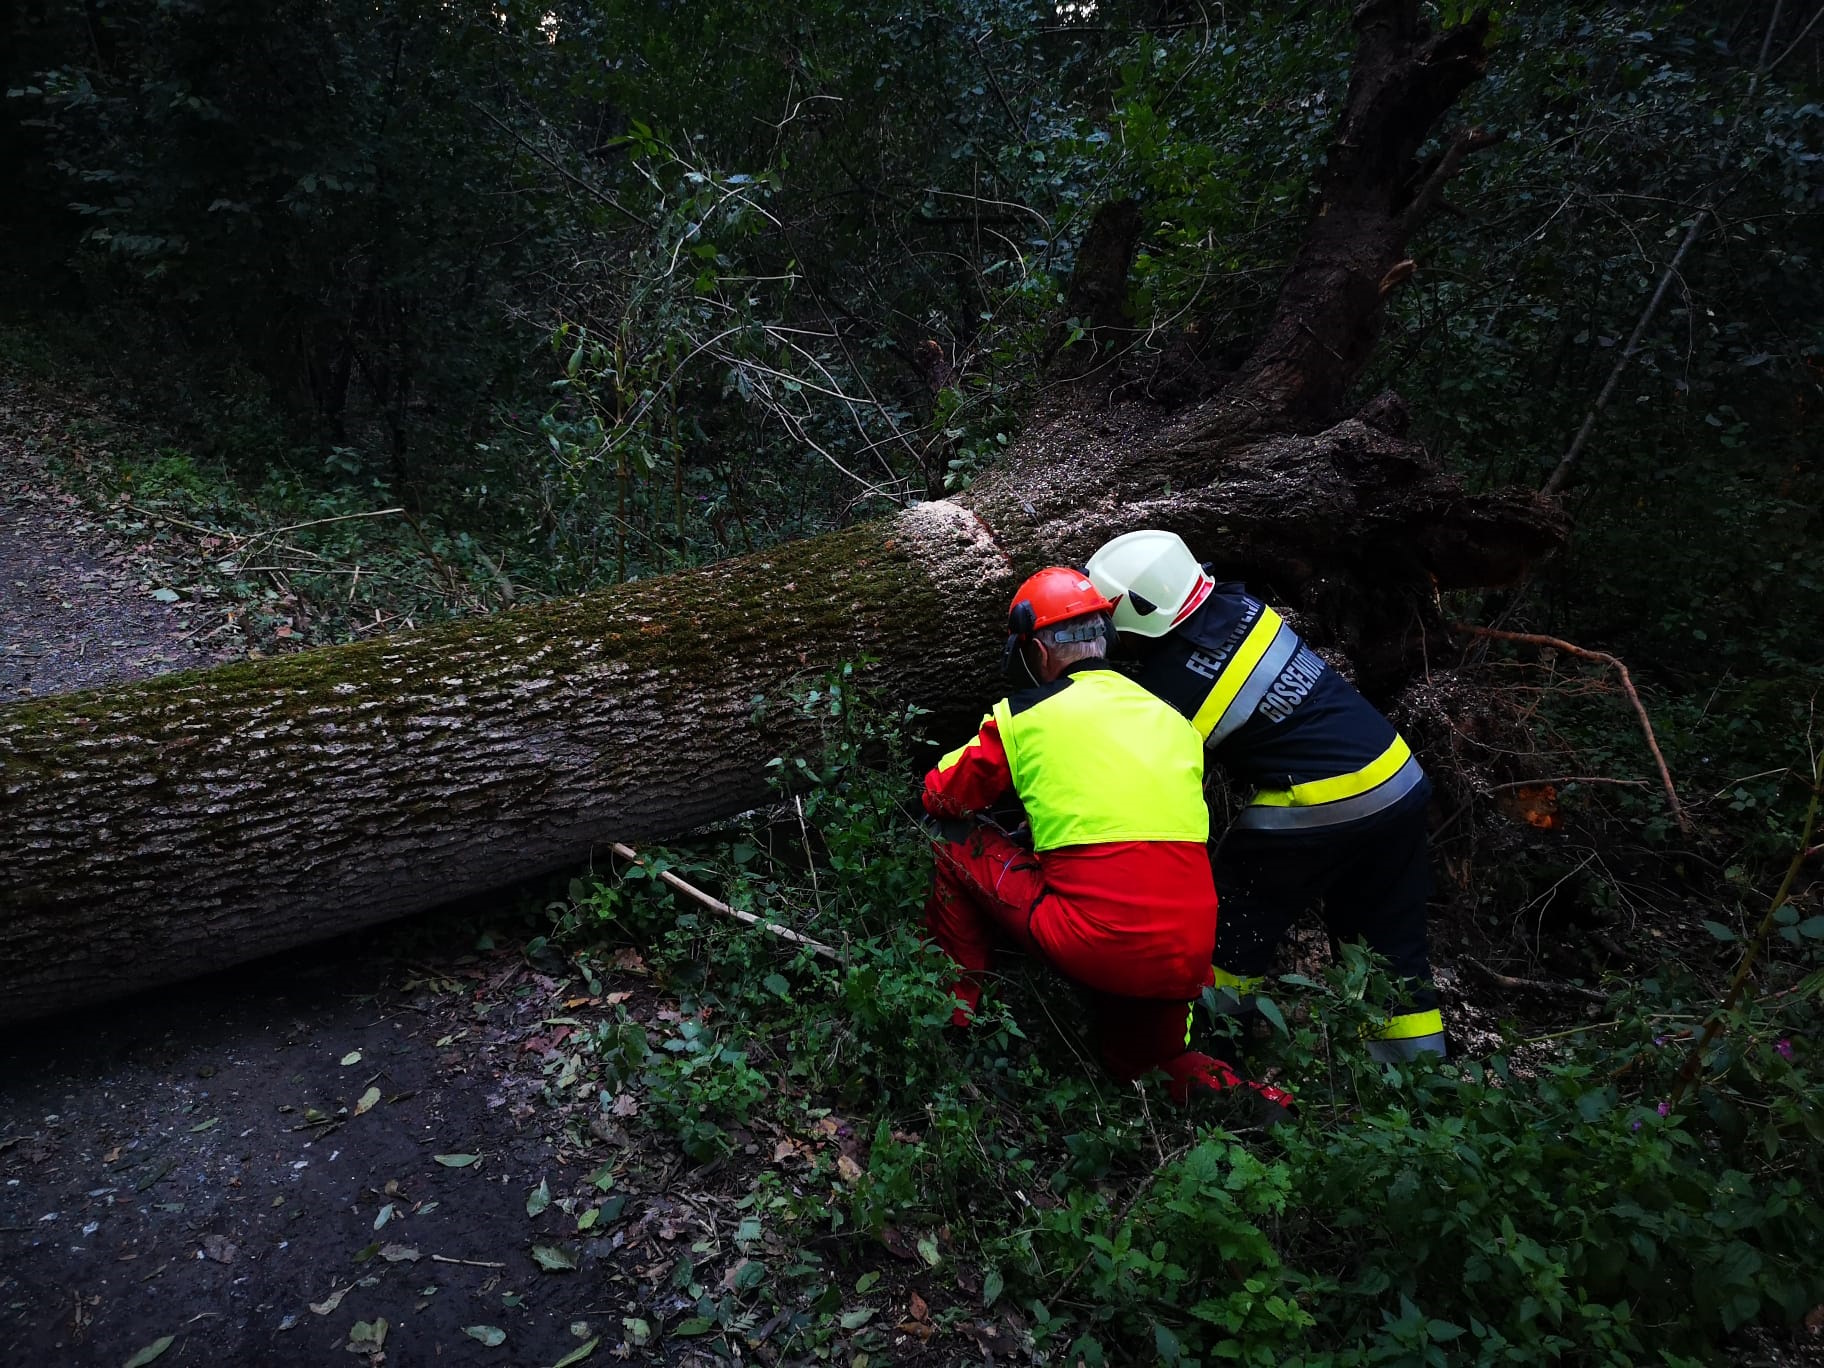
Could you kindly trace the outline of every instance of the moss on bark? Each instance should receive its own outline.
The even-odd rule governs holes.
[[[597,844],[672,833],[764,799],[767,760],[810,742],[789,708],[755,715],[754,702],[820,670],[871,657],[901,695],[951,713],[976,707],[987,690],[985,620],[1001,569],[955,512],[913,511],[896,518],[695,571],[385,639],[0,708],[0,1019],[15,1019],[272,952],[584,858]]]

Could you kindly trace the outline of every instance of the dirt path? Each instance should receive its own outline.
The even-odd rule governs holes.
[[[47,469],[47,455],[56,444],[68,442],[67,415],[9,379],[0,376],[0,701],[86,688],[209,663],[218,658],[189,640],[186,623],[157,595],[156,564],[147,551],[110,533],[75,497],[57,487]]]
[[[0,1106],[7,1118],[0,1157],[0,1337],[12,1362],[118,1365],[167,1334],[175,1338],[161,1363],[339,1363],[358,1326],[386,1321],[385,1364],[552,1364],[596,1338],[604,1360],[645,1298],[634,1293],[615,1230],[580,1243],[566,1206],[574,1188],[595,1192],[578,1157],[561,1158],[543,1126],[538,1074],[512,1068],[518,1022],[510,1007],[478,1010],[468,997],[391,988],[358,944],[344,943],[167,994],[133,1000],[85,1020],[64,1019],[0,1040]],[[543,1272],[531,1251],[543,1239],[581,1268]],[[543,1181],[556,1200],[538,1220],[527,1218],[526,1198]],[[491,1348],[464,1331],[471,1325],[505,1331],[505,1344]]]

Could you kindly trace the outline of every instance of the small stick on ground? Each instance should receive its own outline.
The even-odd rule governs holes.
[[[660,870],[657,876],[665,883],[709,909],[802,946],[827,959],[839,962],[840,956],[834,948],[773,922],[767,921],[751,913],[734,908],[690,884],[669,870]],[[615,842],[610,845],[615,854],[632,863],[644,866],[646,862],[638,852],[623,843]]]
[[[1602,784],[1649,787],[1649,781],[1644,780],[1593,776],[1567,776],[1550,778],[1520,780],[1489,785],[1489,791],[1534,787],[1539,785]]]
[[[1512,990],[1528,990],[1547,994],[1576,996],[1598,1003],[1607,1003],[1608,995],[1598,991],[1563,982],[1511,976],[1497,972],[1470,956],[1458,956],[1458,963],[1473,970],[1496,986]]]
[[[1452,623],[1453,630],[1469,635],[1554,649],[1576,657],[1613,667],[1642,727],[1646,742],[1657,767],[1673,814],[1682,832],[1691,836],[1694,828],[1680,801],[1648,716],[1624,663],[1611,654],[1586,649],[1558,638],[1537,634],[1521,633],[1463,623]]]
[[[477,1261],[434,1254],[430,1256],[432,1261],[440,1263],[484,1268],[495,1269],[502,1269],[508,1266],[503,1262]]]

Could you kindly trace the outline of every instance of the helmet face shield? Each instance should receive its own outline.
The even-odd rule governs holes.
[[[1213,581],[1180,537],[1165,530],[1147,529],[1124,534],[1101,546],[1089,561],[1086,573],[1098,591],[1114,603],[1113,621],[1117,629],[1146,637],[1162,637],[1200,605],[1213,587]]]

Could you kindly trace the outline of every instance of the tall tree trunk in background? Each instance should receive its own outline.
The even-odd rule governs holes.
[[[1078,389],[1039,418],[1003,468],[957,499],[922,504],[875,523],[690,572],[395,638],[0,708],[0,1019],[20,1018],[243,961],[583,859],[610,840],[665,836],[762,800],[766,761],[807,742],[790,710],[753,705],[843,661],[877,658],[876,682],[894,698],[970,722],[991,693],[1000,621],[1018,576],[1046,562],[1082,560],[1105,537],[1143,525],[1169,526],[1225,565],[1267,577],[1318,637],[1348,647],[1378,678],[1395,679],[1429,619],[1434,588],[1507,583],[1564,536],[1557,506],[1531,495],[1469,497],[1404,436],[1403,410],[1390,395],[1347,417],[1342,402],[1370,353],[1390,272],[1478,134],[1455,134],[1430,164],[1415,159],[1431,128],[1480,69],[1486,24],[1480,19],[1432,37],[1418,24],[1416,0],[1372,0],[1359,11],[1357,68],[1308,234],[1255,358],[1213,398],[1173,415]]]

